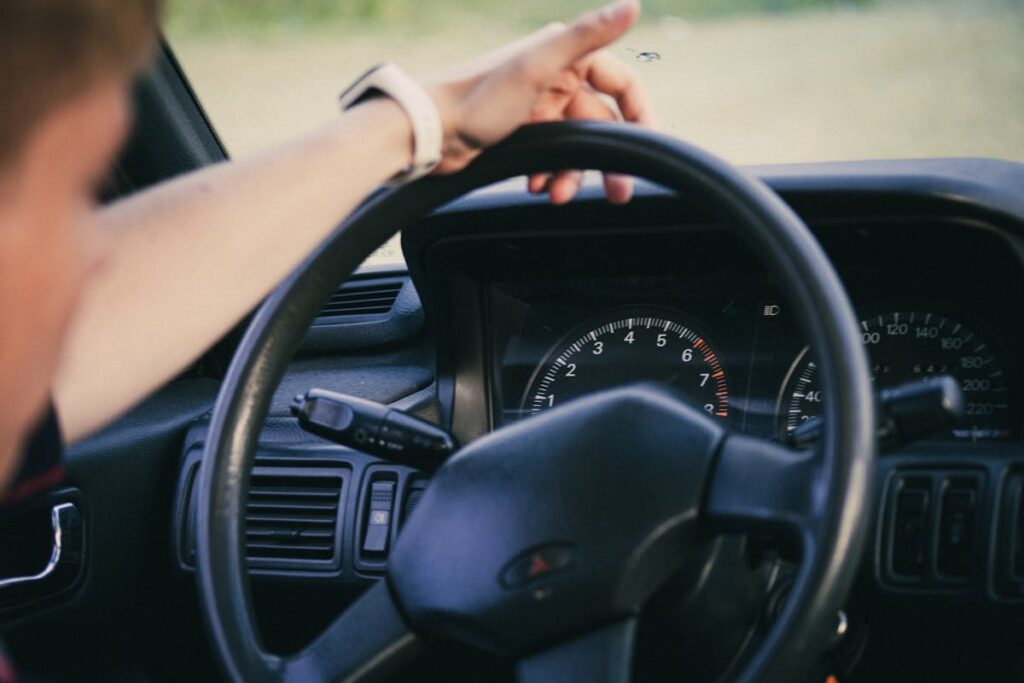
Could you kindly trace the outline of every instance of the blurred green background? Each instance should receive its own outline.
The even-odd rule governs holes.
[[[739,164],[882,158],[982,156],[1024,161],[1024,0],[645,0],[641,22],[609,50],[630,64],[647,87],[663,132],[689,140]],[[394,60],[417,78],[434,79],[448,68],[516,38],[552,20],[568,20],[600,3],[580,0],[167,0],[166,35],[232,157],[244,157],[337,117],[336,94],[372,64]],[[377,262],[402,260],[394,244],[376,258]]]
[[[367,25],[400,21],[432,26],[469,14],[486,15],[490,20],[525,28],[540,23],[572,16],[594,7],[596,3],[585,0],[510,0],[171,0],[170,19],[178,30],[202,31],[212,29],[223,23],[253,31],[281,31],[329,28],[331,24],[350,28],[356,23]],[[779,13],[819,7],[864,6],[877,0],[646,0],[643,7],[646,14],[660,16],[669,14],[691,19],[713,18],[748,13]]]

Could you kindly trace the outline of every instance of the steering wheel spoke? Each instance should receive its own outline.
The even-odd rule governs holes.
[[[632,618],[616,622],[533,654],[519,661],[517,668],[517,680],[521,683],[538,683],[552,681],[562,681],[566,683],[627,683],[631,677],[636,621]]]
[[[348,683],[381,679],[396,671],[420,652],[421,644],[418,638],[410,631],[393,600],[385,581],[380,581],[366,592],[337,619],[307,648],[285,661],[283,680],[297,683],[309,681],[344,681]]]
[[[800,540],[813,524],[813,505],[820,461],[813,451],[795,451],[768,440],[730,434],[723,442],[709,484],[705,507],[707,516],[724,531],[761,532],[784,535]]]

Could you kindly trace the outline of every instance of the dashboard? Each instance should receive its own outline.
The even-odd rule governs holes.
[[[769,272],[741,233],[695,198],[670,194],[642,183],[636,200],[623,207],[608,206],[596,187],[566,208],[522,199],[522,190],[461,199],[402,235],[411,277],[421,295],[436,351],[436,393],[440,419],[462,443],[600,390],[639,381],[664,384],[734,432],[786,442],[788,433],[823,412],[816,357],[783,292],[785,273]],[[1024,390],[1024,204],[1018,166],[979,159],[928,162],[870,162],[767,169],[759,173],[803,219],[826,252],[851,298],[877,390],[938,375],[952,375],[964,394],[964,417],[952,426],[877,459],[872,546],[864,568],[882,594],[991,603],[1024,603]],[[637,455],[623,454],[624,469]]]
[[[260,524],[273,488],[330,488],[338,506],[321,521],[334,537],[325,543],[322,529],[305,544],[267,544],[265,536],[247,539],[253,585],[276,599],[276,589],[311,588],[326,587],[355,594],[387,571],[388,552],[429,483],[429,473],[319,441],[297,429],[287,411],[294,395],[317,386],[381,402],[448,428],[461,444],[599,390],[638,381],[666,384],[734,432],[777,440],[822,410],[814,354],[782,294],[781,273],[768,272],[738,231],[695,202],[640,184],[637,200],[624,207],[610,207],[593,187],[567,207],[553,207],[511,185],[454,202],[402,233],[409,272],[365,272],[339,288],[338,300],[399,287],[389,313],[320,318],[278,392],[257,454],[252,512]],[[826,165],[760,173],[805,220],[829,256],[854,304],[878,388],[939,374],[954,375],[965,395],[968,415],[955,427],[877,459],[870,544],[849,615],[853,630],[870,622],[882,668],[905,656],[906,632],[919,633],[916,663],[933,661],[934,640],[921,628],[920,610],[931,607],[933,636],[963,635],[963,605],[980,612],[1024,602],[1024,291],[1024,166],[961,161]],[[181,570],[194,571],[194,490],[206,427],[200,419],[186,438],[174,509],[174,547]],[[739,538],[723,537],[723,552],[755,554],[749,595],[761,597],[786,576],[774,573],[773,553]],[[313,636],[308,619],[276,622],[272,639],[296,647]],[[1020,630],[1017,619],[971,630],[979,644]],[[369,522],[383,498],[390,509],[390,532],[370,537]],[[643,454],[623,453],[622,468],[632,467]],[[733,652],[728,640],[703,645]],[[728,575],[734,563],[717,563]]]
[[[776,281],[735,233],[721,225],[702,224],[630,226],[625,230],[587,230],[506,236],[493,240],[471,240],[450,246],[450,263],[466,264],[456,286],[470,289],[480,311],[472,323],[480,332],[478,396],[485,400],[487,430],[521,420],[592,392],[628,383],[650,381],[666,384],[731,429],[745,434],[784,440],[788,432],[822,412],[815,361]],[[965,398],[965,417],[935,440],[972,443],[1017,441],[1022,435],[1022,369],[1015,350],[1024,348],[1024,325],[1008,302],[1018,300],[1022,266],[1016,253],[999,234],[971,221],[936,219],[826,223],[814,227],[853,299],[878,389],[942,374],[955,376]]]

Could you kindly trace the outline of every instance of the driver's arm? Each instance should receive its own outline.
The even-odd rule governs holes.
[[[103,425],[179,372],[233,326],[374,189],[409,163],[413,136],[403,110],[389,99],[374,99],[350,110],[325,127],[247,161],[217,164],[113,204],[98,214],[115,239],[111,257],[86,292],[68,337],[54,392],[66,441],[73,442]],[[621,0],[568,26],[551,26],[471,64],[428,89],[439,109],[444,127],[444,154],[438,172],[456,172],[483,148],[499,141],[525,122],[569,118],[613,119],[617,115],[596,92],[612,95],[626,121],[650,123],[649,105],[640,84],[621,62],[600,49],[624,34],[640,12],[637,0]],[[579,174],[561,171],[552,178],[531,177],[532,191],[547,190],[555,202],[569,201],[580,185]],[[630,191],[627,179],[611,176],[604,181],[610,200],[627,201]]]

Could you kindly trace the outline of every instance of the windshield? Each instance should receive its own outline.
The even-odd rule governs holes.
[[[663,131],[703,146],[737,164],[960,156],[984,156],[1024,161],[1024,2],[1010,0],[646,0],[642,22],[612,49],[641,75],[650,92]],[[431,0],[170,0],[165,33],[230,155],[242,158],[336,116],[336,94],[373,64],[393,60],[413,75],[424,79],[553,20],[565,20],[600,3],[596,0]],[[395,245],[374,257],[377,263],[402,261]]]

